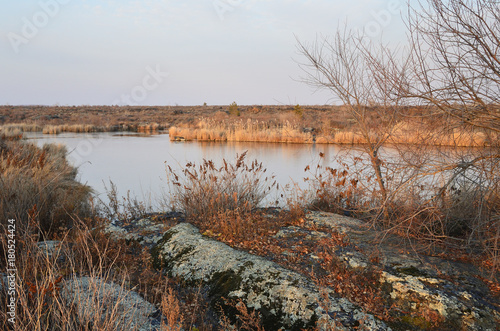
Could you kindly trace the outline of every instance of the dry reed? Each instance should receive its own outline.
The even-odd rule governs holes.
[[[246,152],[236,157],[235,163],[231,164],[224,160],[222,166],[217,166],[211,161],[204,160],[199,166],[193,163],[187,163],[180,176],[167,165],[167,175],[169,179],[172,205],[174,209],[178,209],[184,212],[187,218],[198,219],[207,219],[227,210],[250,211],[258,206],[276,184],[273,176],[265,176],[266,169],[256,160],[249,164],[245,163]]]
[[[122,305],[122,299],[104,288],[103,283],[115,282],[120,293],[126,293],[127,272],[119,274],[113,271],[117,268],[115,262],[119,253],[110,249],[109,242],[106,238],[95,234],[85,222],[75,219],[73,230],[65,232],[62,238],[53,249],[45,249],[38,241],[38,237],[32,234],[41,231],[35,227],[16,232],[16,302],[17,312],[14,324],[8,321],[6,305],[8,297],[6,287],[0,288],[0,325],[1,329],[24,330],[107,330],[126,329],[135,330],[131,316],[137,313],[137,308],[127,308]],[[62,289],[70,283],[79,283],[85,275],[89,288],[84,293],[82,288],[72,296]],[[3,235],[0,244],[0,250],[3,256],[7,251],[7,241]],[[7,230],[2,225],[2,233]],[[5,270],[3,258],[1,265]],[[95,312],[100,312],[97,317]]]
[[[183,125],[170,127],[169,131],[170,141],[179,140],[257,142],[338,144],[359,145],[367,143],[367,139],[352,126],[347,128],[324,127],[313,132],[304,129],[301,123],[287,119],[272,122],[248,118],[236,120],[229,118],[201,118],[195,126]],[[384,137],[388,144],[410,144],[445,146],[474,147],[490,146],[499,137],[488,137],[485,133],[458,128],[451,129],[446,132],[431,129],[426,125],[420,125],[402,121],[391,128],[387,129]],[[371,133],[369,141],[376,141],[375,133]]]

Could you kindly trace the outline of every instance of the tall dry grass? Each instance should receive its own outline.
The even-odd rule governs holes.
[[[123,220],[136,219],[146,217],[147,214],[153,212],[151,205],[147,205],[145,201],[138,200],[137,197],[131,196],[130,191],[128,191],[126,196],[120,197],[119,198],[116,185],[110,180],[109,186],[104,184],[107,199],[106,203],[99,199],[97,199],[96,208],[97,206],[95,213],[104,218],[105,219],[113,220],[114,219]]]
[[[8,124],[0,126],[0,133],[7,134],[8,134],[13,131],[22,132],[38,132],[42,131],[42,127],[36,124],[20,123],[11,123],[13,124]]]
[[[88,124],[65,124],[63,125],[45,125],[41,131],[45,134],[58,134],[63,132],[82,133],[99,132],[108,131],[111,129],[106,126],[99,126]]]
[[[42,132],[45,134],[59,134],[64,132],[79,133],[104,132],[127,131],[147,133],[156,133],[164,129],[169,124],[161,124],[154,122],[150,123],[124,123],[111,125],[111,124],[98,125],[94,124],[62,124],[56,125],[48,124],[42,125],[22,123],[7,124],[0,127],[0,133],[11,134],[14,132],[18,133],[29,132]]]
[[[235,120],[235,119],[217,115],[213,118],[201,118],[193,125],[184,125],[172,126],[169,130],[170,140],[227,141],[254,142],[308,143],[329,144],[347,144],[352,145],[365,144],[369,141],[376,141],[375,133],[371,133],[369,140],[363,136],[353,123],[339,125],[339,123],[323,123],[312,131],[305,127],[304,121],[285,117],[271,121],[248,118]],[[401,120],[391,128],[386,128],[383,139],[389,144],[403,144],[407,145],[418,144],[441,146],[477,147],[491,146],[494,141],[498,141],[498,137],[491,137],[480,131],[467,129],[457,126],[444,131],[442,127],[434,128],[428,123],[413,122],[408,120]],[[377,125],[375,118],[373,125]]]
[[[91,230],[88,223],[75,219],[73,230],[65,232],[61,240],[54,249],[44,249],[38,241],[38,237],[34,233],[41,230],[35,228],[24,231],[16,230],[16,309],[15,324],[8,321],[10,317],[6,306],[8,297],[7,288],[3,285],[0,290],[0,328],[7,330],[91,330],[123,330],[127,329],[134,330],[130,317],[137,313],[137,308],[124,311],[121,299],[116,300],[116,296],[102,286],[103,282],[114,282],[123,294],[127,289],[126,282],[128,280],[126,272],[116,273],[116,262],[119,252],[111,248],[109,240]],[[67,283],[78,283],[83,275],[87,278],[90,291],[77,292],[75,296],[68,296],[63,289]],[[0,241],[0,251],[7,252],[7,238],[3,235]],[[1,268],[6,271],[6,253],[2,253]],[[6,228],[2,227],[2,233],[6,232]]]
[[[219,167],[211,160],[205,160],[199,165],[187,163],[181,174],[177,174],[171,167],[167,165],[167,176],[169,180],[170,192],[170,200],[173,208],[184,212],[187,218],[196,219],[208,219],[228,210],[237,210],[241,212],[250,211],[258,206],[272,189],[277,185],[272,175],[266,176],[266,169],[256,159],[249,164],[245,162],[246,152],[236,157],[235,163],[228,163],[225,159]]]
[[[5,136],[0,136],[0,222],[5,225],[8,219],[16,219],[19,227],[25,227],[31,222],[37,223],[42,233],[46,234],[57,231],[61,227],[68,226],[69,215],[78,215],[83,217],[89,213],[89,204],[90,188],[76,181],[77,170],[69,164],[66,158],[66,150],[64,146],[46,145],[42,148],[18,139],[10,139]]]
[[[300,126],[289,121],[283,121],[282,123],[270,124],[264,121],[248,119],[246,120],[232,120],[220,121],[213,119],[205,119],[200,119],[195,128],[187,127],[178,127],[174,126],[169,129],[170,140],[174,140],[178,137],[182,137],[186,140],[213,141],[233,141],[256,142],[273,142],[296,143],[313,143],[313,135],[309,132],[303,132]]]
[[[431,127],[430,123],[422,123],[418,121],[413,121],[404,120],[397,123],[391,131],[391,135],[389,142],[396,144],[445,146],[456,147],[484,147],[494,145],[499,138],[497,134],[493,133],[488,134],[478,129],[473,129],[451,123],[444,123],[436,128]]]

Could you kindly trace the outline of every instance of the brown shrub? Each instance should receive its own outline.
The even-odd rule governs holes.
[[[259,206],[259,205],[275,185],[274,176],[265,176],[266,169],[256,159],[249,164],[245,163],[246,152],[236,157],[235,163],[231,164],[224,160],[222,166],[218,167],[210,160],[205,160],[198,166],[193,163],[187,163],[180,176],[169,166],[167,166],[167,174],[170,186],[170,200],[174,209],[182,210],[188,219],[206,220],[217,215],[221,212],[228,210],[249,211]]]

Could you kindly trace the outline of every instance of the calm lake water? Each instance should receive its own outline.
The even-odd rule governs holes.
[[[119,196],[125,196],[129,190],[131,195],[154,206],[159,198],[167,189],[165,163],[178,171],[188,162],[200,163],[203,159],[212,160],[219,166],[223,159],[233,162],[237,154],[248,151],[246,160],[250,161],[256,159],[264,165],[269,175],[274,174],[278,183],[282,186],[295,182],[301,187],[306,188],[303,178],[307,175],[303,169],[308,165],[314,165],[335,166],[331,159],[341,151],[341,147],[330,145],[255,143],[242,143],[234,142],[218,143],[196,142],[170,142],[168,134],[156,135],[144,135],[125,133],[97,133],[85,134],[65,133],[57,135],[45,135],[41,133],[24,134],[29,139],[34,141],[40,146],[47,143],[63,144],[67,146],[70,162],[78,168],[79,180],[92,187],[100,198],[106,202],[105,185],[109,187],[110,179],[117,187]],[[281,192],[269,197],[267,204],[275,201]],[[325,154],[324,158],[319,157],[320,152]]]

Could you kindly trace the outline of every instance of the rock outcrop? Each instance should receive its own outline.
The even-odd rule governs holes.
[[[264,327],[269,330],[277,330],[282,327],[288,330],[299,330],[317,325],[322,329],[349,330],[361,325],[370,330],[387,330],[388,326],[365,312],[345,298],[340,297],[327,288],[320,289],[312,281],[300,274],[286,269],[271,261],[232,248],[199,233],[198,229],[188,223],[182,223],[170,229],[152,251],[153,257],[157,267],[163,268],[170,276],[179,277],[192,284],[202,284],[209,287],[212,305],[225,305],[224,299],[241,299],[248,307],[256,310],[262,315]]]
[[[288,247],[307,243],[311,248],[334,232],[345,234],[348,244],[330,248],[339,263],[352,271],[369,272],[375,267],[378,271],[378,283],[388,304],[400,312],[396,321],[387,325],[365,312],[340,294],[329,288],[319,288],[308,277],[284,268],[270,260],[237,250],[201,234],[193,225],[182,223],[169,229],[161,219],[141,219],[110,224],[106,230],[118,239],[135,240],[147,247],[153,247],[152,255],[157,267],[195,287],[202,286],[207,290],[213,308],[223,307],[227,316],[235,313],[225,299],[241,301],[249,308],[257,310],[262,316],[266,329],[271,330],[282,328],[289,330],[318,326],[322,329],[334,326],[336,330],[348,330],[362,325],[366,330],[416,330],[427,329],[431,325],[421,316],[426,314],[442,322],[447,330],[499,330],[500,312],[499,298],[492,295],[476,266],[469,264],[416,253],[406,246],[403,238],[392,236],[370,229],[362,221],[339,215],[321,212],[307,212],[303,225],[283,227],[274,237],[279,242],[288,242]],[[300,259],[313,268],[319,262],[314,249],[306,252],[284,249],[282,255],[300,254]],[[179,213],[165,216],[176,223],[184,221]]]
[[[499,330],[500,316],[498,298],[493,297],[487,286],[481,279],[479,271],[473,265],[414,253],[405,248],[400,237],[386,236],[381,244],[377,237],[382,234],[372,229],[368,230],[362,221],[335,214],[319,212],[308,212],[303,226],[293,226],[282,228],[274,237],[283,240],[315,243],[331,235],[326,229],[345,234],[350,244],[334,248],[334,253],[345,268],[362,271],[375,267],[380,271],[379,285],[387,299],[400,311],[408,312],[399,321],[389,325],[395,330],[424,329],[430,325],[419,316],[428,314],[451,330]],[[298,329],[316,324],[322,328],[336,324],[337,329],[350,329],[363,323],[369,330],[388,329],[386,325],[330,289],[318,288],[309,278],[286,269],[266,259],[237,250],[203,235],[193,225],[182,223],[170,229],[153,249],[152,253],[157,267],[162,268],[171,276],[179,277],[188,283],[195,285],[200,284],[208,288],[213,305],[224,305],[223,298],[241,300],[249,307],[260,312],[267,329]],[[311,265],[318,262],[314,252],[310,252],[308,257]],[[373,252],[377,252],[377,262],[373,261]]]
[[[106,225],[104,232],[110,234],[111,238],[116,239],[134,240],[138,242],[142,245],[151,248],[161,239],[170,226],[167,225],[166,222],[171,222],[175,223],[184,220],[182,214],[175,212],[171,212],[163,214],[155,214],[154,217],[142,218],[124,221],[116,219]]]
[[[99,278],[91,277],[82,277],[63,281],[61,289],[61,296],[66,304],[75,306],[79,324],[90,328],[90,329],[106,327],[107,329],[122,330],[130,330],[147,331],[160,330],[161,320],[161,313],[155,306],[143,299],[140,295],[135,292],[126,290],[121,286],[112,282],[108,283]],[[108,325],[104,323],[112,323],[112,325]]]
[[[474,265],[413,253],[410,248],[406,248],[400,237],[394,236],[388,236],[372,229],[368,230],[366,224],[359,220],[335,214],[311,211],[307,213],[305,228],[318,227],[328,228],[346,235],[351,245],[336,248],[335,253],[345,267],[362,270],[374,265],[370,258],[376,250],[379,262],[378,267],[383,270],[380,277],[380,284],[390,297],[393,304],[403,311],[412,312],[421,312],[425,311],[435,315],[453,330],[499,330],[500,315],[498,298],[493,298],[485,283],[481,281],[480,273]],[[301,228],[289,227],[281,230],[276,236],[284,240],[291,240],[305,230]],[[310,231],[306,239],[314,242],[328,235],[320,231]],[[376,236],[386,236],[381,243]],[[408,318],[409,326],[413,324],[409,313]]]

